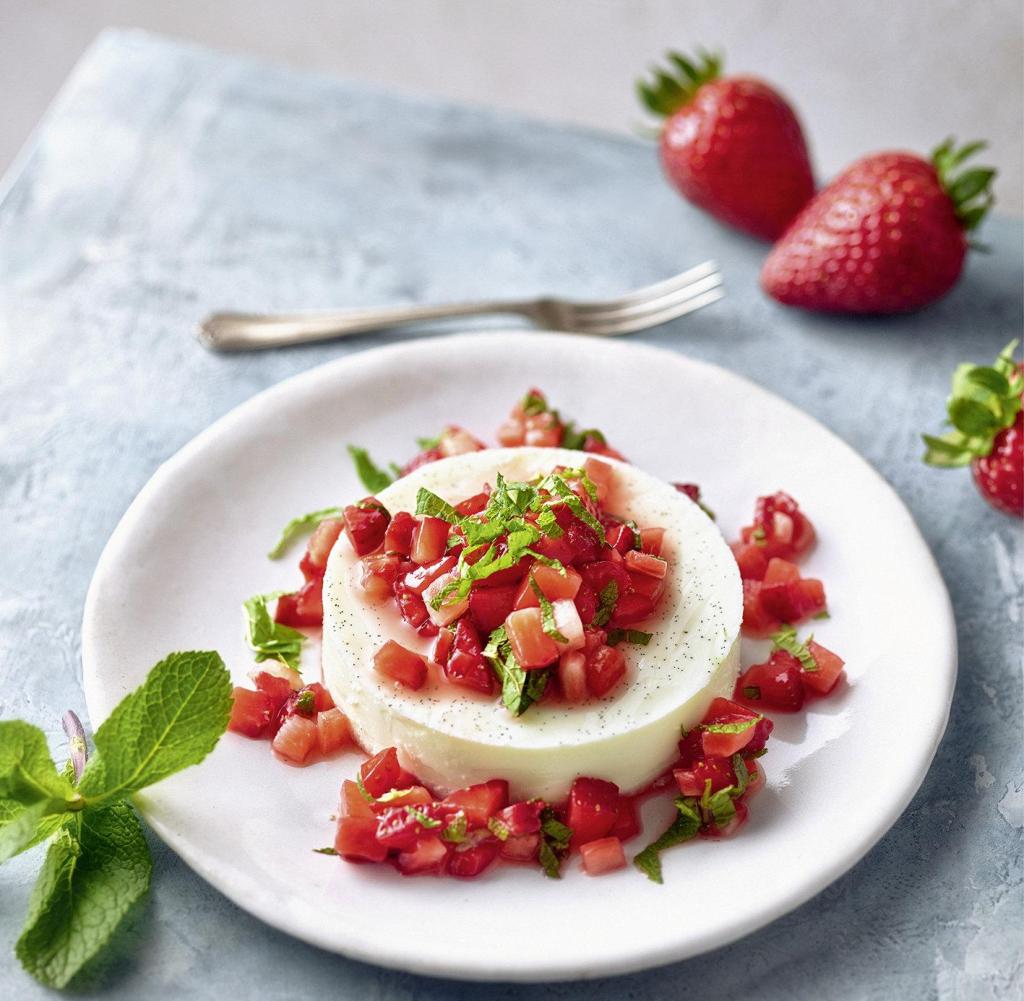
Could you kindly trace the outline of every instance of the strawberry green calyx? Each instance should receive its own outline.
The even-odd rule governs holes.
[[[649,83],[642,79],[637,82],[638,95],[645,107],[656,116],[667,118],[690,101],[702,85],[719,78],[724,57],[716,53],[709,53],[703,49],[698,49],[696,60],[691,60],[676,52],[667,53],[667,58],[672,65],[668,70],[657,67],[652,67],[653,82]]]
[[[1024,376],[1013,356],[1019,342],[1015,340],[1005,347],[991,367],[962,364],[956,369],[952,381],[952,390],[947,405],[948,421],[953,430],[941,436],[922,435],[927,448],[922,460],[928,464],[941,467],[967,466],[973,459],[990,455],[995,438],[1001,431],[1013,424],[1021,408],[1024,389]]]
[[[987,146],[984,141],[974,141],[957,148],[955,141],[951,136],[933,151],[931,161],[937,172],[941,185],[954,203],[956,214],[965,230],[971,231],[978,226],[995,200],[990,187],[997,172],[993,167],[972,167],[957,173],[958,168],[969,158]]]

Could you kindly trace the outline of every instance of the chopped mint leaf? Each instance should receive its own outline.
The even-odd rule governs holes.
[[[543,396],[531,390],[525,395],[520,404],[521,408],[525,416],[533,416],[547,412],[548,408],[547,402]]]
[[[253,596],[244,603],[247,625],[247,641],[256,654],[255,661],[277,660],[293,670],[298,671],[301,657],[301,649],[306,637],[303,633],[288,626],[275,622],[269,610],[268,603],[281,596],[284,592],[274,592],[266,594]]]
[[[371,805],[377,802],[376,798],[371,794],[369,792],[365,785],[361,772],[357,772],[355,781],[357,786],[357,788],[363,798]]]
[[[307,689],[299,693],[295,701],[295,708],[301,714],[307,716],[312,716],[315,711],[316,699],[314,691]]]
[[[572,829],[560,821],[552,807],[545,807],[541,813],[541,833],[538,857],[544,872],[549,878],[560,878],[561,863],[569,848],[569,844],[572,837]]]
[[[541,698],[546,689],[551,670],[546,668],[526,671],[519,666],[510,648],[503,657],[494,658],[490,662],[502,685],[502,702],[514,716],[520,716],[535,702]]]
[[[371,494],[375,494],[386,488],[400,473],[400,469],[397,476],[392,476],[378,467],[370,457],[367,450],[357,446],[349,445],[348,452],[353,461],[358,476],[363,485]],[[393,471],[398,467],[391,466]]]
[[[434,829],[442,826],[442,821],[431,817],[419,808],[411,805],[405,805],[405,812],[411,817],[424,829]]]
[[[128,796],[206,758],[226,729],[232,704],[230,676],[220,656],[214,652],[185,652],[171,654],[152,669],[143,684],[124,698],[93,736],[97,754],[89,761],[78,789],[89,805]]]
[[[680,798],[675,799],[678,815],[666,831],[658,838],[635,856],[633,862],[648,878],[657,883],[663,883],[662,867],[660,855],[665,849],[689,840],[696,836],[701,826],[701,818],[694,798]]]
[[[439,518],[453,525],[459,525],[463,519],[457,514],[454,507],[437,495],[426,489],[421,487],[417,493],[415,514]]]
[[[457,844],[462,842],[466,839],[468,827],[468,820],[464,811],[459,810],[452,818],[448,824],[442,831],[440,835],[443,841]]]
[[[487,825],[492,834],[500,840],[504,842],[508,839],[510,832],[510,828],[506,823],[494,815],[488,819]]]
[[[818,671],[818,666],[807,645],[809,641],[813,639],[813,635],[809,637],[807,642],[802,642],[798,639],[796,629],[788,623],[771,636],[774,648],[784,650],[799,660],[805,672],[812,673]]]
[[[268,554],[269,559],[279,559],[298,538],[315,530],[324,519],[342,517],[343,511],[340,507],[328,507],[299,516],[290,520],[285,526],[276,544]]]
[[[714,793],[708,798],[707,808],[716,826],[721,828],[726,826],[735,818],[736,810],[734,802],[734,791],[737,787],[731,786]]]
[[[530,586],[538,600],[542,616],[542,627],[544,632],[557,643],[567,644],[568,640],[559,630],[555,621],[553,605],[539,586],[531,573],[529,577]]]
[[[830,619],[830,614],[827,609],[824,609],[812,617],[815,620],[825,620]]]
[[[27,921],[16,946],[16,953],[26,970],[48,987],[65,987],[75,974],[106,945],[133,904],[146,893],[150,883],[152,863],[139,820],[125,801],[71,815],[51,843],[30,900]]]
[[[618,598],[618,586],[616,581],[612,580],[601,590],[599,597],[599,606],[592,621],[592,625],[600,627],[605,625],[613,614]]]
[[[432,437],[418,437],[415,439],[421,451],[429,451],[439,447],[442,439],[442,433]]]
[[[749,770],[741,754],[734,754],[731,759],[734,772],[737,778],[737,797],[745,791],[749,781]]]
[[[767,538],[766,533],[763,527],[759,526],[753,530],[751,537],[755,545],[760,546],[765,546]]]
[[[507,644],[507,635],[504,626],[500,626],[491,633],[487,644],[482,652],[483,656],[488,659],[492,659],[501,656],[501,648]]]
[[[413,787],[401,789],[392,789],[385,792],[375,798],[370,795],[363,784],[361,776],[357,776],[357,787],[360,787],[360,791],[369,802],[376,803],[385,804],[404,797],[413,791]]]
[[[576,429],[574,422],[570,421],[563,426],[562,448],[577,450],[584,450],[588,440],[595,442],[603,447],[607,445],[606,436],[599,430],[595,428]]]
[[[644,646],[648,645],[654,634],[638,630],[626,628],[613,629],[608,631],[606,641],[608,646],[614,646],[622,642],[626,642]]]
[[[311,849],[316,853],[331,856],[338,856],[339,854],[336,849],[330,846]]]
[[[600,523],[572,490],[562,475],[553,472],[542,481],[541,488],[548,489],[559,498],[560,502],[565,504],[573,514],[593,531],[599,541],[603,543],[605,539],[604,530]],[[581,480],[585,487],[590,481],[586,474],[581,471],[582,475]]]
[[[744,732],[756,726],[762,717],[758,716],[739,721],[718,723],[700,724],[699,729],[712,733],[736,734]]]

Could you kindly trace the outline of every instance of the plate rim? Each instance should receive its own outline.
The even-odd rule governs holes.
[[[863,859],[907,809],[925,779],[946,729],[958,674],[958,653],[955,616],[949,592],[934,556],[903,499],[871,463],[818,418],[746,376],[718,364],[642,342],[586,337],[586,343],[619,352],[645,354],[653,361],[701,371],[736,382],[749,396],[769,399],[795,419],[809,423],[836,448],[861,465],[893,503],[905,523],[902,528],[932,572],[936,595],[942,599],[943,617],[939,647],[948,653],[934,680],[945,680],[943,698],[930,701],[928,740],[919,742],[912,764],[914,777],[873,815],[874,820],[835,860],[777,900],[729,926],[729,931],[692,936],[683,944],[632,950],[629,957],[597,958],[581,970],[579,964],[547,960],[529,968],[473,965],[471,961],[455,968],[448,960],[406,955],[401,948],[380,949],[377,944],[354,940],[344,943],[309,926],[299,930],[283,918],[284,911],[255,904],[227,880],[219,880],[217,871],[169,825],[147,814],[144,792],[136,802],[148,825],[191,869],[232,902],[276,930],[333,953],[375,965],[427,976],[479,982],[549,982],[623,975],[687,959],[731,943],[771,923],[810,900]],[[97,637],[92,626],[102,580],[151,497],[176,470],[209,444],[269,404],[331,380],[341,370],[372,364],[383,356],[431,351],[456,341],[463,343],[509,339],[565,344],[566,333],[500,329],[407,339],[392,344],[376,345],[320,363],[261,389],[207,425],[158,466],[123,513],[100,554],[84,601],[81,633],[82,685],[92,729],[99,693]]]

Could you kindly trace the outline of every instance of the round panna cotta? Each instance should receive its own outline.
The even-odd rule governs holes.
[[[662,554],[668,561],[667,584],[654,616],[636,627],[653,634],[647,646],[623,644],[628,669],[623,682],[605,697],[571,705],[557,699],[541,700],[517,718],[504,707],[499,692],[485,697],[448,683],[434,666],[424,687],[414,691],[376,672],[373,655],[390,639],[429,659],[434,640],[421,637],[401,619],[393,601],[375,602],[361,588],[361,562],[343,536],[328,559],[324,585],[323,675],[333,698],[349,719],[356,738],[369,754],[394,745],[402,764],[439,793],[495,778],[508,779],[513,800],[539,797],[551,802],[563,801],[576,776],[595,777],[615,782],[625,794],[643,789],[676,759],[680,730],[698,724],[713,698],[731,694],[739,668],[739,635],[743,605],[741,581],[735,559],[713,521],[698,506],[672,486],[622,461],[600,458],[615,469],[614,484],[603,508],[643,526],[665,528]],[[591,455],[571,450],[523,447],[472,452],[423,465],[376,495],[390,512],[415,511],[417,493],[422,486],[454,504],[478,492],[500,472],[509,481],[528,482],[561,466],[580,467]]]

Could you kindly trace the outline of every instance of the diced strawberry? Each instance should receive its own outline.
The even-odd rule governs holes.
[[[762,765],[760,759],[750,758],[745,758],[744,762],[748,772],[748,781],[742,797],[744,801],[748,800],[758,793],[765,786],[765,777]]]
[[[439,438],[438,448],[444,458],[456,455],[464,454],[485,449],[486,446],[467,431],[457,425],[450,425],[444,429]]]
[[[428,835],[420,838],[410,850],[399,852],[395,859],[395,865],[399,872],[406,876],[439,872],[444,868],[452,847],[446,843],[438,835]]]
[[[556,415],[551,411],[533,414],[528,414],[523,421],[524,431],[524,445],[534,447],[556,447],[561,444],[563,429]]]
[[[488,819],[506,806],[509,794],[508,783],[504,780],[491,780],[485,783],[481,783],[451,792],[441,802],[451,812],[461,810],[465,812],[470,828],[486,827]]]
[[[357,556],[364,556],[377,550],[383,543],[390,519],[390,515],[384,506],[373,497],[367,497],[355,504],[345,507],[343,514],[344,530]]]
[[[420,595],[406,588],[400,581],[395,587],[395,597],[402,617],[412,628],[418,628],[428,620],[427,608]]]
[[[622,523],[611,525],[606,531],[605,538],[608,545],[624,556],[635,547],[635,538],[633,529]]]
[[[442,558],[446,552],[447,542],[451,529],[449,523],[439,518],[424,516],[419,520],[413,535],[410,557],[413,562],[422,565],[430,564]]]
[[[623,655],[616,647],[602,646],[587,656],[586,671],[588,691],[597,698],[603,697],[618,685],[625,675],[625,660]]]
[[[314,707],[317,712],[322,712],[334,708],[335,704],[332,697],[329,692],[323,685],[318,682],[313,682],[306,686],[304,690],[310,691],[314,697]]]
[[[236,686],[232,692],[232,707],[227,729],[251,738],[261,737],[266,731],[277,708],[271,697],[264,692]]]
[[[755,719],[756,723],[752,730],[750,739],[745,745],[745,753],[749,755],[763,750],[775,725],[771,720],[752,709],[732,700],[720,697],[713,700],[704,718],[703,723],[728,722],[741,721],[747,719]],[[703,738],[705,731],[696,728],[693,733]],[[703,749],[702,738],[698,748]]]
[[[525,433],[525,427],[522,418],[513,418],[508,419],[500,425],[496,433],[496,437],[499,444],[504,447],[516,447],[524,445]]]
[[[564,639],[556,639],[555,643],[560,655],[569,652],[582,649],[585,645],[584,628],[574,602],[567,598],[554,601],[552,605],[552,611],[556,630]]]
[[[762,582],[755,580],[743,580],[743,608],[742,631],[744,635],[757,638],[766,637],[777,631],[781,625],[781,621],[767,611],[761,601]]]
[[[679,788],[684,796],[703,796],[707,781],[711,781],[710,792],[715,792],[735,784],[736,779],[730,759],[716,758],[699,759],[686,769],[675,769],[673,773]]]
[[[478,875],[493,863],[501,849],[501,842],[489,835],[478,839],[471,836],[465,842],[455,845],[448,858],[448,874],[461,878],[472,878]]]
[[[415,470],[425,465],[445,457],[438,446],[421,451],[402,467],[400,475],[405,476]]]
[[[806,689],[822,695],[828,694],[835,686],[843,673],[844,667],[844,661],[834,653],[811,639],[807,644],[808,650],[814,659],[818,670],[811,672],[802,669],[801,679]]]
[[[344,518],[334,518],[321,521],[310,537],[307,546],[307,553],[309,564],[317,569],[321,577],[326,567],[328,557],[345,525]]]
[[[350,861],[383,862],[387,855],[387,847],[376,839],[377,819],[354,816],[342,816],[338,820],[334,847],[338,854]]]
[[[402,806],[425,806],[435,802],[435,797],[426,787],[419,785],[413,785],[406,788],[398,790],[393,789],[386,793],[387,798],[386,802],[378,805],[378,811]]]
[[[553,640],[543,631],[542,616],[539,608],[526,608],[510,613],[505,622],[506,634],[517,662],[522,669],[527,670],[546,667],[558,658],[558,648]]]
[[[529,574],[525,576],[516,593],[514,607],[516,609],[539,606],[539,600],[531,584],[531,577],[547,599],[552,602],[562,599],[574,599],[579,591],[582,579],[579,573],[567,566],[564,575],[552,568],[538,563],[531,570]]]
[[[365,557],[361,560],[361,586],[369,598],[378,601],[385,600],[391,596],[394,585],[400,575],[400,557],[394,553],[382,553]]]
[[[438,635],[435,641],[432,653],[432,658],[434,662],[443,668],[447,664],[454,642],[454,631],[450,629],[444,629],[439,631]]]
[[[704,729],[702,736],[702,747],[704,755],[708,757],[719,757],[728,758],[746,748],[754,737],[757,724],[755,720],[745,717],[729,720],[721,720],[705,725],[712,728],[719,727],[741,726],[745,728],[734,732],[718,732],[713,729]]]
[[[363,763],[360,769],[360,775],[364,786],[370,796],[376,798],[395,788],[405,788],[413,783],[403,781],[407,775],[400,764],[394,746],[384,749]]]
[[[584,461],[583,469],[596,488],[598,503],[603,506],[607,501],[615,485],[616,473],[611,465],[598,459],[589,458]]]
[[[588,626],[593,620],[599,606],[598,596],[589,584],[582,582],[574,601],[583,623]]]
[[[389,805],[379,814],[376,834],[377,840],[383,844],[390,850],[408,851],[413,849],[418,839],[430,830],[422,825],[417,817],[422,816],[432,821],[442,821],[444,813],[441,807],[428,804],[418,805],[411,811],[407,810],[404,805],[395,806]]]
[[[767,613],[784,622],[796,622],[823,610],[825,606],[824,586],[817,579],[801,579],[798,568],[793,564],[778,558],[771,558],[760,590],[760,601]]]
[[[274,618],[280,624],[298,628],[319,627],[323,619],[322,594],[322,581],[319,577],[309,580],[296,592],[279,596],[277,601]]]
[[[400,554],[404,556],[409,556],[412,546],[412,539],[416,524],[416,519],[408,512],[400,512],[393,517],[386,530],[384,541],[384,548],[385,552]]]
[[[256,689],[266,694],[274,705],[274,712],[278,711],[290,697],[294,691],[298,691],[301,686],[301,680],[298,672],[283,668],[299,683],[297,688],[292,679],[283,676],[270,670],[257,670],[251,674]]]
[[[322,755],[329,755],[350,741],[350,724],[340,709],[331,708],[324,711],[319,712],[316,718],[318,752]]]
[[[378,673],[390,678],[411,689],[418,690],[426,681],[426,663],[423,657],[389,639],[374,655],[374,666]]]
[[[535,833],[516,837],[511,836],[501,843],[500,853],[501,857],[507,860],[517,862],[530,862],[536,859],[539,849],[540,835]]]
[[[775,650],[767,662],[753,665],[737,681],[734,697],[743,702],[761,707],[785,711],[796,711],[803,707],[805,693],[801,678],[801,663],[787,651]]]
[[[613,783],[595,778],[581,777],[574,780],[568,798],[566,823],[573,831],[572,843],[575,847],[606,836],[617,821],[619,806],[619,788]]]
[[[804,554],[813,546],[815,539],[815,530],[792,497],[782,492],[757,498],[753,524],[740,530],[743,542],[752,543],[762,549],[768,558],[778,557],[788,560],[793,560]]]
[[[372,818],[376,816],[370,804],[359,789],[356,782],[347,779],[342,782],[340,793],[340,812],[345,816]]]
[[[272,741],[272,748],[282,757],[295,764],[303,764],[317,743],[317,729],[315,721],[300,715],[291,715],[285,719]]]
[[[667,572],[667,562],[660,557],[646,553],[634,551],[630,551],[625,554],[625,563],[627,570],[661,579],[665,577]]]
[[[580,845],[583,869],[589,875],[597,875],[623,868],[627,865],[622,843],[616,836],[602,838]]]
[[[745,580],[763,580],[768,564],[768,558],[762,548],[756,545],[743,542],[735,542],[730,545],[740,571],[741,578]]]
[[[456,648],[452,651],[447,662],[444,666],[444,673],[447,680],[454,684],[485,694],[489,694],[493,691],[495,676],[481,655],[474,656]]]
[[[488,635],[502,624],[515,606],[516,585],[487,588],[472,587],[469,598],[469,616],[482,634]]]
[[[665,529],[658,527],[650,527],[640,529],[641,541],[641,548],[643,552],[656,556],[660,556],[663,544]]]
[[[544,805],[538,800],[514,803],[495,813],[492,818],[496,823],[504,826],[509,836],[516,837],[537,833],[540,829],[541,824],[540,815]]]
[[[609,623],[612,628],[625,628],[644,621],[653,615],[655,608],[653,600],[637,592],[633,592],[620,596]]]
[[[679,757],[678,766],[684,769],[691,767],[693,763],[703,757],[703,731],[697,726],[688,731],[684,731],[682,738],[678,743]]]
[[[461,616],[469,608],[469,597],[459,598],[450,590],[442,598],[442,594],[448,587],[458,582],[459,574],[456,569],[435,579],[423,592],[424,602],[431,620],[436,626],[446,626]]]
[[[484,510],[489,502],[490,494],[489,490],[485,490],[462,501],[454,506],[456,513],[463,517],[469,517]]]
[[[587,697],[587,677],[586,666],[587,660],[585,654],[577,651],[564,653],[560,656],[557,675],[561,692],[565,699],[571,702],[581,702]]]
[[[630,581],[634,592],[648,599],[655,604],[666,589],[668,577],[658,578],[639,573],[630,572]]]
[[[456,566],[458,559],[456,554],[449,554],[423,566],[417,566],[405,575],[402,582],[403,586],[413,592],[422,596],[431,585],[441,577],[450,574]]]
[[[630,840],[640,833],[641,828],[636,797],[620,795],[616,820],[609,833],[623,842]]]

